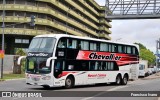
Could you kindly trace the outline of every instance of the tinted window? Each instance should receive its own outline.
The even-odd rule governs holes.
[[[58,48],[66,48],[66,39],[65,38],[61,38],[58,43]]]
[[[67,48],[69,48],[76,49],[77,47],[77,40],[71,39],[67,39]]]
[[[100,43],[100,51],[108,51],[108,44],[106,43]]]
[[[89,43],[90,42],[81,40],[80,45],[79,45],[82,50],[89,50]]]
[[[127,46],[127,53],[130,54],[132,53],[131,48],[130,46]]]
[[[97,50],[97,44],[96,43],[92,43],[91,41],[90,46],[90,50],[98,51]]]
[[[122,45],[118,45],[118,52],[121,53],[123,52],[122,47]]]

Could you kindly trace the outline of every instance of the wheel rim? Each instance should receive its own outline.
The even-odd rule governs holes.
[[[123,80],[126,85],[127,82],[127,76],[126,78],[125,76]]]
[[[117,77],[117,84],[120,84],[120,77]]]
[[[66,84],[69,88],[71,85],[71,80],[69,79],[66,80]]]

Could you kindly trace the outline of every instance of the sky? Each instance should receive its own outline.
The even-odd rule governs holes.
[[[136,43],[141,43],[153,52],[155,53],[156,51],[156,39],[157,41],[160,37],[160,19],[141,19],[143,20],[137,19],[131,19],[129,20],[112,20],[112,22],[110,23],[112,26],[112,28],[110,29],[112,32],[112,34],[110,35],[113,41],[125,42],[129,43],[133,43],[138,42]],[[105,5],[105,0],[95,0],[98,4],[103,5]]]

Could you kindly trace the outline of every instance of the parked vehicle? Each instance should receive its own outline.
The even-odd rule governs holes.
[[[139,77],[144,77],[149,75],[148,68],[148,61],[146,60],[140,59],[139,66]]]
[[[151,69],[153,74],[156,73],[156,68],[154,67],[152,68]]]
[[[139,77],[145,77],[145,65],[141,64],[139,64]]]
[[[151,75],[153,74],[152,69],[153,68],[148,68],[148,72],[150,76]]]

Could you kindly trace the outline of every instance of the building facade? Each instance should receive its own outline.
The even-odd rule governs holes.
[[[109,24],[110,20],[105,19],[105,7],[99,5],[93,0],[6,0],[6,3],[5,8],[2,1],[4,0],[0,0],[0,24],[2,27],[2,12],[4,6],[5,11],[5,26],[6,24],[5,33],[5,53],[8,54],[15,54],[16,49],[19,48],[28,48],[30,42],[33,37],[34,36],[42,34],[68,34],[80,36],[86,36],[96,38],[102,38],[108,40],[110,40],[109,34],[112,32],[108,29],[112,26]],[[33,15],[36,17],[35,22],[36,25],[32,28],[29,23],[30,21],[30,16]],[[2,35],[2,28],[0,28],[0,32]],[[0,43],[1,45],[2,36],[0,38]],[[13,24],[18,24],[16,25],[11,25]]]

